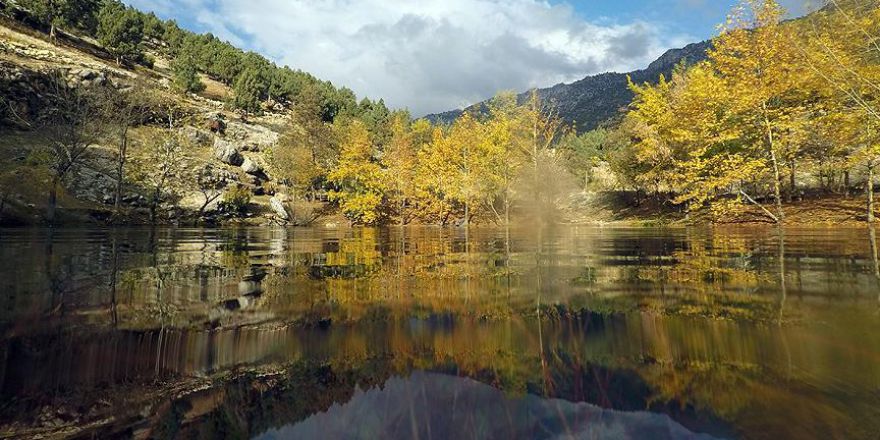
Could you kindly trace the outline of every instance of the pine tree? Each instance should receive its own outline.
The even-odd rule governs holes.
[[[261,110],[261,104],[265,99],[268,88],[268,79],[265,72],[261,67],[248,65],[239,75],[234,84],[233,88],[235,95],[233,99],[233,105],[237,108],[248,112],[259,113]]]
[[[116,59],[117,64],[136,60],[142,56],[141,49],[141,44],[144,34],[143,23],[141,15],[138,11],[115,2],[107,2],[98,17],[98,38],[101,43]]]
[[[203,91],[205,87],[198,74],[194,59],[189,53],[185,52],[179,55],[172,63],[173,80],[172,85],[175,90],[182,93],[197,93]]]

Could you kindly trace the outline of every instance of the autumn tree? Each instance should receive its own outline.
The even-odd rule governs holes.
[[[382,165],[386,171],[388,194],[388,198],[397,214],[401,226],[407,223],[418,213],[412,212],[417,196],[416,176],[418,168],[418,155],[424,145],[430,141],[431,126],[425,119],[411,122],[409,112],[396,112],[390,116],[390,136],[381,159]]]
[[[306,87],[301,93],[294,107],[291,122],[275,151],[278,158],[287,164],[288,168],[285,172],[291,182],[296,188],[308,193],[309,197],[314,198],[315,187],[319,181],[325,179],[336,158],[337,154],[332,141],[333,135],[332,128],[323,118],[323,97],[319,89],[315,87]]]
[[[656,85],[647,84],[639,85],[630,82],[630,88],[635,96],[629,113],[622,127],[631,140],[631,144],[627,151],[615,156],[615,164],[622,175],[627,175],[632,183],[637,189],[648,188],[656,192],[660,191],[661,184],[666,183],[671,184],[676,174],[674,153],[675,141],[671,135],[678,120],[673,111],[672,93],[674,84],[662,76]]]
[[[532,90],[525,104],[521,107],[513,136],[515,144],[527,159],[530,174],[530,178],[524,181],[532,194],[532,201],[535,212],[546,212],[552,203],[552,199],[555,195],[551,189],[555,185],[548,185],[546,178],[551,177],[543,174],[541,170],[548,170],[555,167],[554,162],[556,158],[554,147],[567,131],[553,104],[542,100],[537,91]]]
[[[522,176],[523,169],[527,163],[527,158],[522,148],[518,148],[516,140],[517,124],[522,121],[520,117],[522,108],[517,105],[516,95],[510,92],[499,93],[489,104],[489,119],[483,123],[487,126],[484,131],[485,139],[483,150],[487,156],[485,162],[486,168],[486,203],[493,213],[496,219],[506,225],[510,224],[511,211],[514,201],[516,184]]]
[[[357,119],[340,128],[340,136],[341,154],[336,168],[327,176],[334,189],[330,191],[330,199],[337,202],[345,215],[353,222],[359,224],[376,224],[382,220],[385,214],[382,210],[386,188],[383,171],[376,159],[370,134],[365,124]]]
[[[446,133],[437,133],[421,158],[419,173],[423,175],[422,186],[439,201],[441,223],[445,223],[451,213],[460,207],[463,224],[468,225],[483,206],[487,167],[485,149],[486,134],[484,125],[474,117],[466,113],[458,119]],[[443,213],[450,208],[454,210]]]
[[[875,170],[880,160],[880,88],[880,46],[877,39],[880,29],[880,10],[875,1],[856,1],[830,0],[822,10],[810,15],[807,19],[808,25],[798,45],[810,75],[825,86],[822,90],[834,111],[828,113],[834,117],[847,119],[846,124],[833,124],[832,136],[846,135],[848,127],[855,129],[856,133],[848,133],[851,145],[849,166],[864,168],[866,175],[865,184],[867,219],[869,223],[875,220],[874,196]]]
[[[796,47],[796,36],[792,28],[781,23],[784,11],[775,0],[746,0],[742,5],[735,9],[721,35],[713,41],[713,48],[708,54],[713,67],[730,92],[732,110],[738,115],[740,125],[744,130],[743,139],[768,161],[772,176],[773,195],[776,206],[776,217],[780,223],[785,219],[782,205],[782,151],[787,142],[785,137],[795,119],[792,114],[802,110],[798,107],[803,103],[804,90],[797,81],[804,76],[802,58]]]

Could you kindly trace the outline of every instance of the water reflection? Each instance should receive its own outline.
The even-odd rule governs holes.
[[[880,319],[877,314],[878,274],[876,233],[862,229],[610,229],[559,227],[537,231],[419,228],[332,230],[276,229],[174,230],[0,230],[0,410],[0,436],[62,436],[63,432],[102,437],[244,437],[305,433],[331,416],[364,424],[350,434],[411,437],[446,428],[499,436],[570,434],[601,437],[638,436],[780,438],[868,438],[880,430]],[[456,394],[475,409],[448,411]],[[460,424],[455,414],[470,417]]]
[[[599,438],[706,439],[713,437],[691,432],[667,416],[645,412],[619,412],[584,403],[575,403],[559,399],[543,399],[530,395],[512,398],[492,387],[470,379],[438,374],[417,372],[406,378],[391,378],[379,387],[365,391],[356,391],[350,401],[342,405],[335,405],[327,410],[298,423],[271,430],[255,438],[262,440],[287,439],[295,438],[398,439],[420,438],[459,439],[467,438],[496,439],[528,438],[533,439],[554,438],[562,435],[572,438]],[[434,406],[450,407],[451,411],[431,411]]]
[[[539,232],[519,231],[509,242],[504,231],[472,229],[468,237],[460,230],[395,228],[390,230],[287,230],[283,229],[59,231],[4,231],[0,236],[2,242],[0,276],[1,325],[27,326],[46,319],[118,325],[124,328],[158,328],[164,326],[212,326],[277,319],[357,320],[380,305],[429,312],[461,312],[487,318],[525,313],[556,303],[614,310],[648,309],[720,317],[775,320],[804,318],[785,313],[783,300],[857,302],[877,297],[876,254],[860,230],[788,230],[634,229],[561,228]]]
[[[878,250],[878,245],[876,229],[875,225],[872,223],[869,230],[869,239],[871,247],[871,252],[873,263],[874,274],[877,280],[878,303],[880,300],[880,250]]]

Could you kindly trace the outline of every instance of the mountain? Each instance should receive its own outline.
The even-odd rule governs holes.
[[[626,73],[605,73],[588,77],[569,84],[559,84],[550,88],[538,89],[537,91],[541,100],[552,104],[564,120],[573,124],[579,132],[589,131],[618,116],[622,110],[628,106],[634,94],[629,90],[627,76],[631,77],[635,83],[657,82],[661,74],[668,77],[676,65],[683,61],[689,64],[697,63],[707,58],[707,52],[711,44],[710,40],[688,45],[683,48],[669,50],[645,69]],[[425,116],[433,123],[451,123],[465,111],[485,111],[488,101],[482,101],[463,110],[456,110]],[[521,102],[526,100],[531,91],[518,95]]]

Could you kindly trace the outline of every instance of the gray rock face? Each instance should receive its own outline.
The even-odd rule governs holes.
[[[209,143],[211,139],[211,134],[203,130],[190,126],[185,127],[181,128],[181,133],[187,141],[195,145],[205,145]]]
[[[270,200],[270,206],[276,215],[283,220],[287,221],[291,218],[285,207],[283,203],[280,199],[276,197],[272,197]]]
[[[235,166],[241,166],[245,160],[234,145],[221,139],[216,139],[214,143],[214,154],[217,159],[224,163]]]
[[[67,82],[72,86],[103,86],[107,84],[108,80],[107,76],[105,73],[86,68],[74,68],[69,71],[67,75]]]
[[[244,159],[241,165],[242,170],[246,173],[252,175],[258,175],[262,173],[262,167],[261,167],[249,158],[244,158]]]

